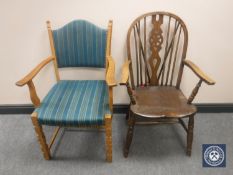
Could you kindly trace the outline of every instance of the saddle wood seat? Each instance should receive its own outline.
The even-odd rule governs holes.
[[[187,99],[182,92],[174,87],[162,86],[151,86],[147,87],[142,87],[136,88],[135,93],[134,91],[134,96],[136,103],[135,105],[131,105],[131,111],[136,114],[141,116],[148,117],[154,117],[152,118],[159,117],[173,117],[178,118],[182,117],[189,116],[196,113],[197,110],[195,106],[187,103]]]

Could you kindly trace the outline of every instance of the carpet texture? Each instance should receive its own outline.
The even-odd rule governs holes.
[[[206,175],[229,175],[233,174],[233,114],[197,114],[195,120],[194,137],[192,157],[187,157],[185,153],[186,137],[182,127],[178,124],[173,125],[141,126],[136,127],[128,159],[123,158],[123,145],[127,128],[123,115],[114,115],[113,124],[113,163],[110,164],[105,162],[105,145],[104,132],[96,132],[73,129],[64,129],[59,135],[52,150],[53,159],[49,161],[43,159],[40,149],[29,115],[0,115],[0,175],[30,175],[34,174],[47,175],[83,175],[87,174],[94,175],[128,175],[132,174],[137,175]],[[226,144],[227,154],[226,168],[202,168],[202,144]],[[47,136],[51,136],[54,127],[44,127]]]

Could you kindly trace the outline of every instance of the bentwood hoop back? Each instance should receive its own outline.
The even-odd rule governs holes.
[[[133,89],[140,86],[154,85],[171,86],[175,85],[175,86],[179,87],[182,75],[183,70],[182,61],[186,58],[186,54],[188,42],[188,33],[185,25],[183,21],[177,16],[173,14],[165,12],[153,12],[142,15],[133,21],[128,31],[127,38],[127,50],[128,58],[132,63],[130,67],[130,71],[131,85]],[[132,70],[134,66],[136,69]]]

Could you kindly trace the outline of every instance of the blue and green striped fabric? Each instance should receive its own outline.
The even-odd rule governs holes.
[[[34,110],[38,113],[38,119],[40,124],[59,126],[81,126],[104,125],[104,114],[112,114],[109,107],[108,90],[105,80],[61,80],[55,85],[53,87],[49,92],[42,102],[40,107]]]
[[[69,23],[63,27],[57,30],[53,30],[53,35],[56,54],[58,63],[58,67],[90,67],[105,68],[105,62],[106,40],[107,30],[102,29],[91,23],[87,21],[83,20],[76,20]]]

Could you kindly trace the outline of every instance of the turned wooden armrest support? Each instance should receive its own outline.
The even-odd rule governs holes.
[[[106,76],[106,80],[107,84],[109,87],[113,87],[117,85],[115,78],[115,63],[112,57],[110,55],[108,58],[107,56],[108,66]]]
[[[200,87],[201,87],[202,82],[203,82],[201,78],[198,83],[197,83],[195,87],[192,91],[192,92],[189,97],[187,103],[190,104],[191,104],[194,99],[196,96],[198,92]]]
[[[23,85],[27,84],[29,89],[30,95],[31,100],[35,107],[39,107],[40,105],[40,100],[36,92],[36,90],[34,84],[32,80],[38,73],[41,69],[51,61],[55,59],[53,58],[55,57],[51,56],[49,57],[44,60],[38,65],[27,75],[22,79],[20,81],[16,82],[16,85],[19,86],[25,86]]]
[[[125,85],[127,87],[127,91],[129,95],[131,103],[131,104],[135,105],[133,104],[137,104],[136,103],[135,99],[133,95],[133,91],[131,87],[130,86],[129,81],[128,83],[129,77],[129,66],[131,63],[131,61],[127,60],[124,64],[122,68],[122,72],[120,85]]]
[[[196,65],[191,61],[189,60],[185,60],[183,61],[184,65],[185,65],[191,69],[200,79],[209,85],[214,85],[215,83],[215,81],[208,76]]]
[[[44,60],[39,64],[28,74],[22,79],[17,82],[16,83],[17,86],[23,86],[33,79],[43,67],[53,60],[55,59],[53,58],[55,57],[51,56],[49,57]]]
[[[184,65],[185,65],[191,69],[200,79],[193,90],[192,91],[191,95],[189,96],[188,101],[188,102],[186,103],[191,104],[198,92],[200,87],[201,87],[201,85],[203,81],[209,85],[214,85],[215,83],[216,82],[209,77],[197,66],[192,62],[189,60],[184,60]]]

